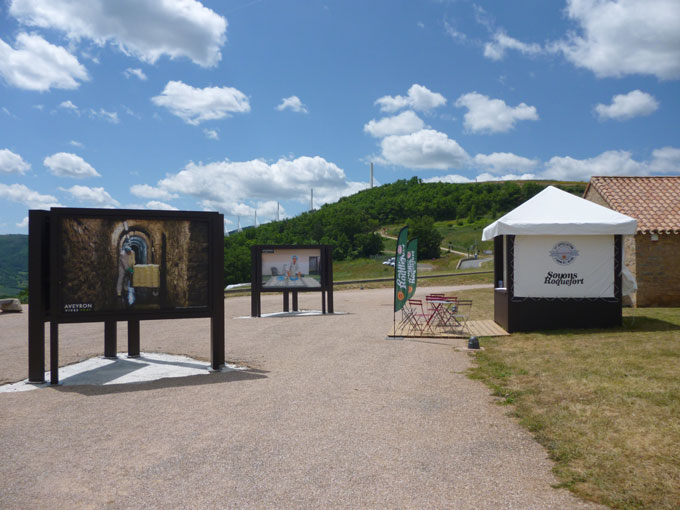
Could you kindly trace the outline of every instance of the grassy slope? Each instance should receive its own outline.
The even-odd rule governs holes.
[[[454,250],[465,252],[476,245],[480,252],[489,249],[493,249],[493,241],[487,241],[483,242],[481,239],[483,229],[495,220],[488,217],[483,217],[471,223],[464,219],[454,220],[438,221],[433,224],[443,237],[442,246],[446,248],[451,244]],[[385,227],[388,235],[397,237],[396,236],[403,225],[389,225]],[[383,243],[386,248],[390,246],[393,252],[397,242],[386,238]]]
[[[514,334],[510,337],[482,340],[483,351],[476,353],[477,366],[470,375],[487,383],[503,403],[512,405],[512,412],[535,436],[556,462],[555,473],[563,485],[582,497],[619,509],[680,509],[680,342],[680,308],[666,309],[625,309],[623,327],[605,330],[558,331],[546,333]],[[482,290],[470,294],[475,300],[475,314],[492,318],[493,298],[491,291]]]

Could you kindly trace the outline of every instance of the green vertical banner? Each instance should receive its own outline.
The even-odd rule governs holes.
[[[408,288],[407,289],[407,295],[406,299],[410,299],[415,294],[417,286],[417,261],[418,241],[417,237],[408,242],[406,250],[407,281]]]
[[[396,248],[395,263],[394,303],[394,313],[402,309],[407,299],[408,288],[407,275],[406,252],[408,233],[408,227],[404,226],[401,230],[398,236]]]

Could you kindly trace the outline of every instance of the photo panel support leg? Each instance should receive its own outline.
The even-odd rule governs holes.
[[[29,277],[28,288],[29,292],[28,325],[28,380],[32,383],[45,383],[45,331],[46,311],[49,300],[48,290],[49,286],[49,229],[47,221],[49,216],[48,211],[29,210],[29,255],[28,259]]]
[[[292,291],[292,307],[294,312],[297,312],[298,310],[298,292],[296,291]]]
[[[59,340],[59,323],[55,321],[51,321],[50,324],[50,382],[53,386],[59,384],[59,376],[58,372],[59,366],[58,344]]]
[[[289,312],[289,291],[283,291],[283,311],[285,312]]]
[[[321,293],[322,303],[322,314],[326,314],[326,291],[322,291]]]
[[[117,358],[117,324],[115,320],[106,320],[104,326],[105,324],[105,342],[104,357],[112,359]]]
[[[137,320],[128,320],[128,357],[140,357],[140,322],[137,318]]]

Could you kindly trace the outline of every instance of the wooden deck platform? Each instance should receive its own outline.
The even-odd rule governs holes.
[[[468,332],[458,332],[443,330],[435,330],[435,333],[427,332],[422,333],[416,332],[409,332],[407,328],[401,328],[397,327],[396,332],[391,327],[387,335],[389,337],[402,337],[425,338],[468,338],[471,336],[484,337],[509,336],[509,333],[507,332],[492,320],[481,320],[477,321],[468,321],[467,326]]]

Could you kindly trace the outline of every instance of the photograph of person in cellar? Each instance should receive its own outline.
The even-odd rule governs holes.
[[[321,288],[320,261],[320,250],[316,249],[282,250],[277,249],[262,253],[262,285],[266,288]]]
[[[60,291],[65,312],[80,313],[87,311],[146,310],[180,309],[206,307],[208,302],[208,223],[183,220],[82,217],[68,217],[61,220],[60,235],[62,272],[64,284]]]

